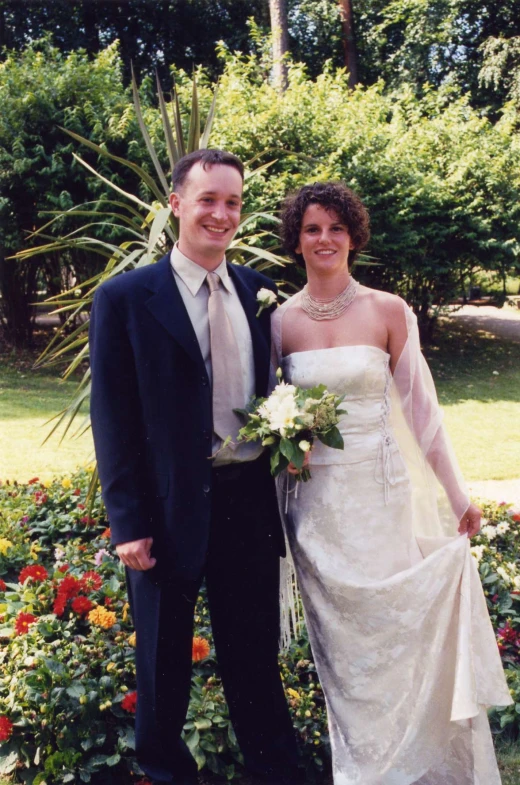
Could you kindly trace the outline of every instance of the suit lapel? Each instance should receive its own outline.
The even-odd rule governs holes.
[[[256,289],[250,289],[241,274],[240,267],[228,263],[227,267],[235,285],[240,300],[247,318],[251,335],[253,349],[255,373],[256,396],[265,396],[267,387],[269,370],[270,350],[267,337],[262,328],[260,319],[256,316],[258,309],[258,304],[256,300]]]
[[[148,288],[155,293],[145,302],[148,309],[157,320],[183,348],[193,361],[200,365],[205,374],[205,368],[197,337],[174,277],[170,263],[170,258],[169,254],[155,264]]]

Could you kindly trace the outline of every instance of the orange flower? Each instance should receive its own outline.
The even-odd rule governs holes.
[[[116,615],[114,612],[108,611],[102,606],[97,606],[89,612],[88,619],[91,623],[105,629],[110,629],[116,622]]]
[[[210,646],[207,640],[203,638],[199,637],[194,637],[192,645],[192,659],[194,662],[198,662],[208,657],[210,653]]]
[[[111,535],[111,532],[110,527],[108,527],[101,533],[100,538],[107,539],[109,539]]]

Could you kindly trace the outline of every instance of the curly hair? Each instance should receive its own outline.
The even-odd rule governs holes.
[[[312,204],[318,204],[328,211],[334,211],[338,216],[340,220],[347,228],[354,247],[349,251],[348,261],[350,266],[358,254],[367,244],[370,238],[369,221],[369,214],[359,197],[341,181],[319,182],[304,186],[287,197],[283,204],[281,216],[281,235],[283,244],[287,252],[297,261],[302,261],[302,255],[297,253],[295,249],[298,245],[304,215],[308,206]]]

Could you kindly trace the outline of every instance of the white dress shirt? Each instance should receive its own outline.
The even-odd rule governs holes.
[[[211,385],[212,373],[208,305],[209,291],[205,283],[207,270],[182,254],[176,244],[172,250],[170,258],[173,274],[196,335]],[[214,271],[220,277],[225,309],[232,326],[238,346],[242,371],[243,388],[246,396],[244,407],[255,394],[255,377],[252,341],[248,321],[237,293],[233,281],[228,272],[225,258]],[[256,442],[244,443],[239,444],[234,450],[227,448],[219,452],[214,460],[214,467],[235,462],[243,462],[256,459],[263,450],[261,444]],[[221,448],[221,440],[213,433],[212,453],[214,454]]]

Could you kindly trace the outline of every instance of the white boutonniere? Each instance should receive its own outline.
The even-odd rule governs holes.
[[[262,312],[265,308],[268,308],[277,302],[277,294],[273,291],[267,288],[261,288],[257,293],[256,297],[259,307],[256,316],[259,317]]]

